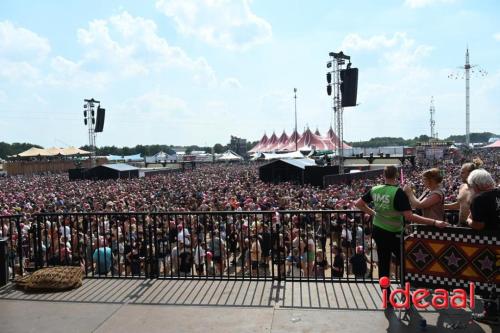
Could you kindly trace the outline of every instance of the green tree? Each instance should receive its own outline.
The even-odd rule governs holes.
[[[41,146],[29,143],[19,143],[15,142],[11,144],[4,142],[0,142],[0,158],[5,159],[9,156],[16,155],[33,147],[39,148],[43,148]]]
[[[225,147],[222,144],[218,143],[214,145],[213,148],[214,153],[219,154],[223,153],[225,151]]]

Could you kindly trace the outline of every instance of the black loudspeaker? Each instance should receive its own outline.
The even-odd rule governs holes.
[[[95,128],[95,132],[102,132],[103,130],[104,123],[105,117],[105,109],[100,107],[98,107],[97,112],[97,120]]]
[[[341,85],[342,103],[342,107],[349,107],[356,106],[357,94],[358,72],[358,68],[351,68],[345,69],[340,71],[340,77],[342,82]]]

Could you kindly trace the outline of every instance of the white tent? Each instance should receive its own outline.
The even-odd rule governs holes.
[[[289,159],[304,158],[304,155],[299,151],[295,151],[293,152],[280,154],[270,153],[263,153],[264,157],[265,160],[282,159]]]
[[[54,147],[43,149],[33,147],[12,157],[40,157],[38,156],[45,157],[66,156],[89,155],[92,153],[82,150],[78,148],[73,147],[63,148]]]
[[[216,159],[219,161],[239,161],[243,160],[243,157],[242,157],[230,150],[228,150],[219,157]]]

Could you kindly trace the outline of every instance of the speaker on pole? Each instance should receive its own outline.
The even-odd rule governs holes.
[[[340,77],[342,82],[340,87],[342,96],[342,107],[349,107],[356,106],[357,94],[358,72],[358,68],[348,68],[340,71]]]
[[[95,128],[95,132],[102,132],[103,130],[104,123],[105,117],[105,109],[100,107],[98,107],[97,112],[97,119]]]

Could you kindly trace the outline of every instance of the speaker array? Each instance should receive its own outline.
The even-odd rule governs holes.
[[[97,118],[95,126],[95,131],[96,133],[104,131],[103,130],[104,123],[105,117],[105,109],[99,106],[97,110]]]

